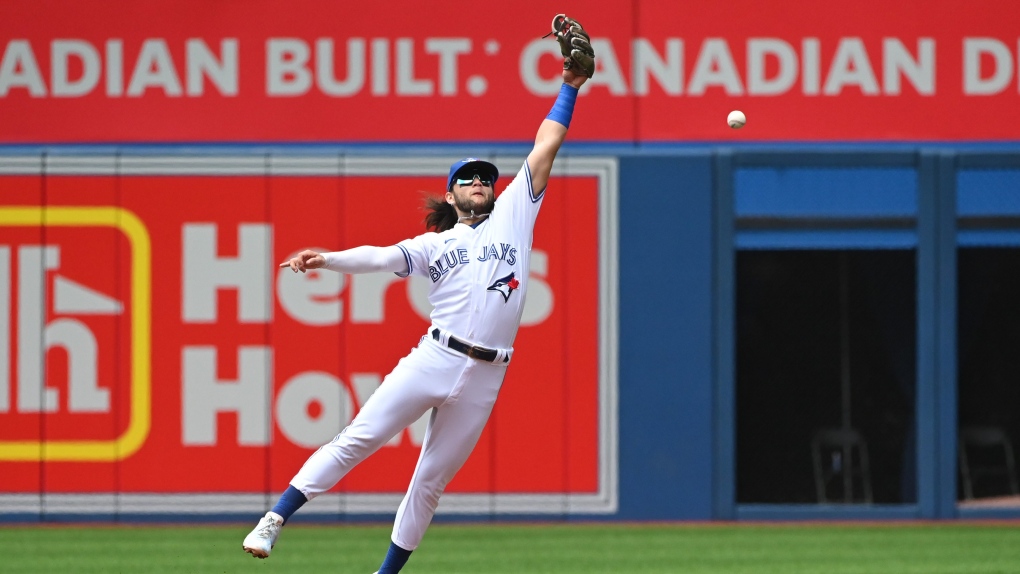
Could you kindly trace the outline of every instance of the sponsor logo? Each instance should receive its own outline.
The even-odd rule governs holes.
[[[151,425],[150,350],[151,255],[148,231],[140,219],[131,212],[115,207],[60,207],[0,206],[0,227],[68,228],[85,234],[95,229],[110,228],[120,231],[127,242],[130,254],[129,305],[88,285],[89,277],[70,278],[61,273],[61,255],[73,258],[74,242],[35,244],[0,244],[0,315],[16,324],[0,325],[0,355],[14,356],[17,363],[0,365],[0,417],[37,413],[77,415],[113,414],[110,382],[104,380],[97,358],[107,342],[94,334],[83,317],[121,316],[130,331],[131,348],[124,354],[130,379],[129,419],[121,435],[108,439],[0,440],[0,461],[118,461],[133,455],[145,442]],[[66,351],[67,389],[46,386],[45,353],[54,347]]]

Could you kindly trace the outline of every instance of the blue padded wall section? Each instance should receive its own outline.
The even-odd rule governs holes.
[[[712,212],[712,163],[710,154],[663,157],[622,157],[620,162],[619,381],[620,519],[704,520],[712,518],[712,399],[713,369],[712,336],[713,259]]]

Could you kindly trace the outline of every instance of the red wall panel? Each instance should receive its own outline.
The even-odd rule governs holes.
[[[554,14],[537,4],[450,1],[427,6],[405,0],[360,6],[311,0],[211,3],[194,0],[117,4],[97,1],[25,3],[2,0],[0,10],[0,143],[121,142],[260,142],[528,141],[551,105],[558,83],[557,44],[544,35]],[[590,29],[598,57],[598,70],[581,95],[570,139],[593,141],[724,141],[1015,140],[1020,87],[1020,13],[1010,0],[825,3],[803,0],[774,2],[676,3],[597,0],[560,6]],[[743,109],[749,121],[741,131],[729,130],[724,120],[731,109]]]

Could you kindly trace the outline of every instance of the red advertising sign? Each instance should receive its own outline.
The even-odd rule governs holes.
[[[258,157],[92,157],[49,160],[43,173],[41,157],[0,160],[0,358],[0,505],[27,493],[84,497],[113,493],[156,497],[215,493],[204,510],[228,509],[225,496],[281,491],[309,454],[344,428],[398,360],[416,345],[429,326],[428,281],[386,274],[349,275],[320,271],[297,275],[275,265],[302,249],[336,250],[362,245],[388,245],[423,232],[422,190],[442,189],[449,162],[423,158],[357,158],[340,164],[336,158]],[[474,453],[447,490],[464,511],[490,506],[471,495],[495,496],[510,511],[549,512],[549,500],[570,500],[574,511],[603,512],[615,510],[615,367],[607,329],[614,323],[612,233],[615,162],[572,157],[569,172],[554,172],[535,234],[530,289],[513,361],[494,413]],[[334,493],[364,511],[391,511],[406,488],[424,437],[427,414],[363,463],[339,484]],[[515,174],[523,159],[497,162],[504,174]]]
[[[423,6],[406,0],[357,6],[320,0],[223,3],[183,0],[122,4],[88,0],[72,2],[0,2],[0,143],[135,142],[342,142],[529,141],[560,85],[558,45],[545,35],[554,15],[538,4],[451,1]],[[590,30],[597,57],[597,72],[581,92],[571,140],[629,141],[1017,140],[1015,121],[1020,97],[1020,14],[1011,0],[941,0],[865,1],[848,4],[787,0],[762,5],[751,0],[690,4],[662,2],[596,0],[562,7]],[[747,114],[746,128],[727,128],[726,115],[736,108]]]

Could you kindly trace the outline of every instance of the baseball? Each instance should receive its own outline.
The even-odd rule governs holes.
[[[735,111],[731,111],[727,117],[727,122],[730,127],[734,129],[738,129],[744,126],[746,122],[746,117],[744,113],[738,110],[733,110]]]

